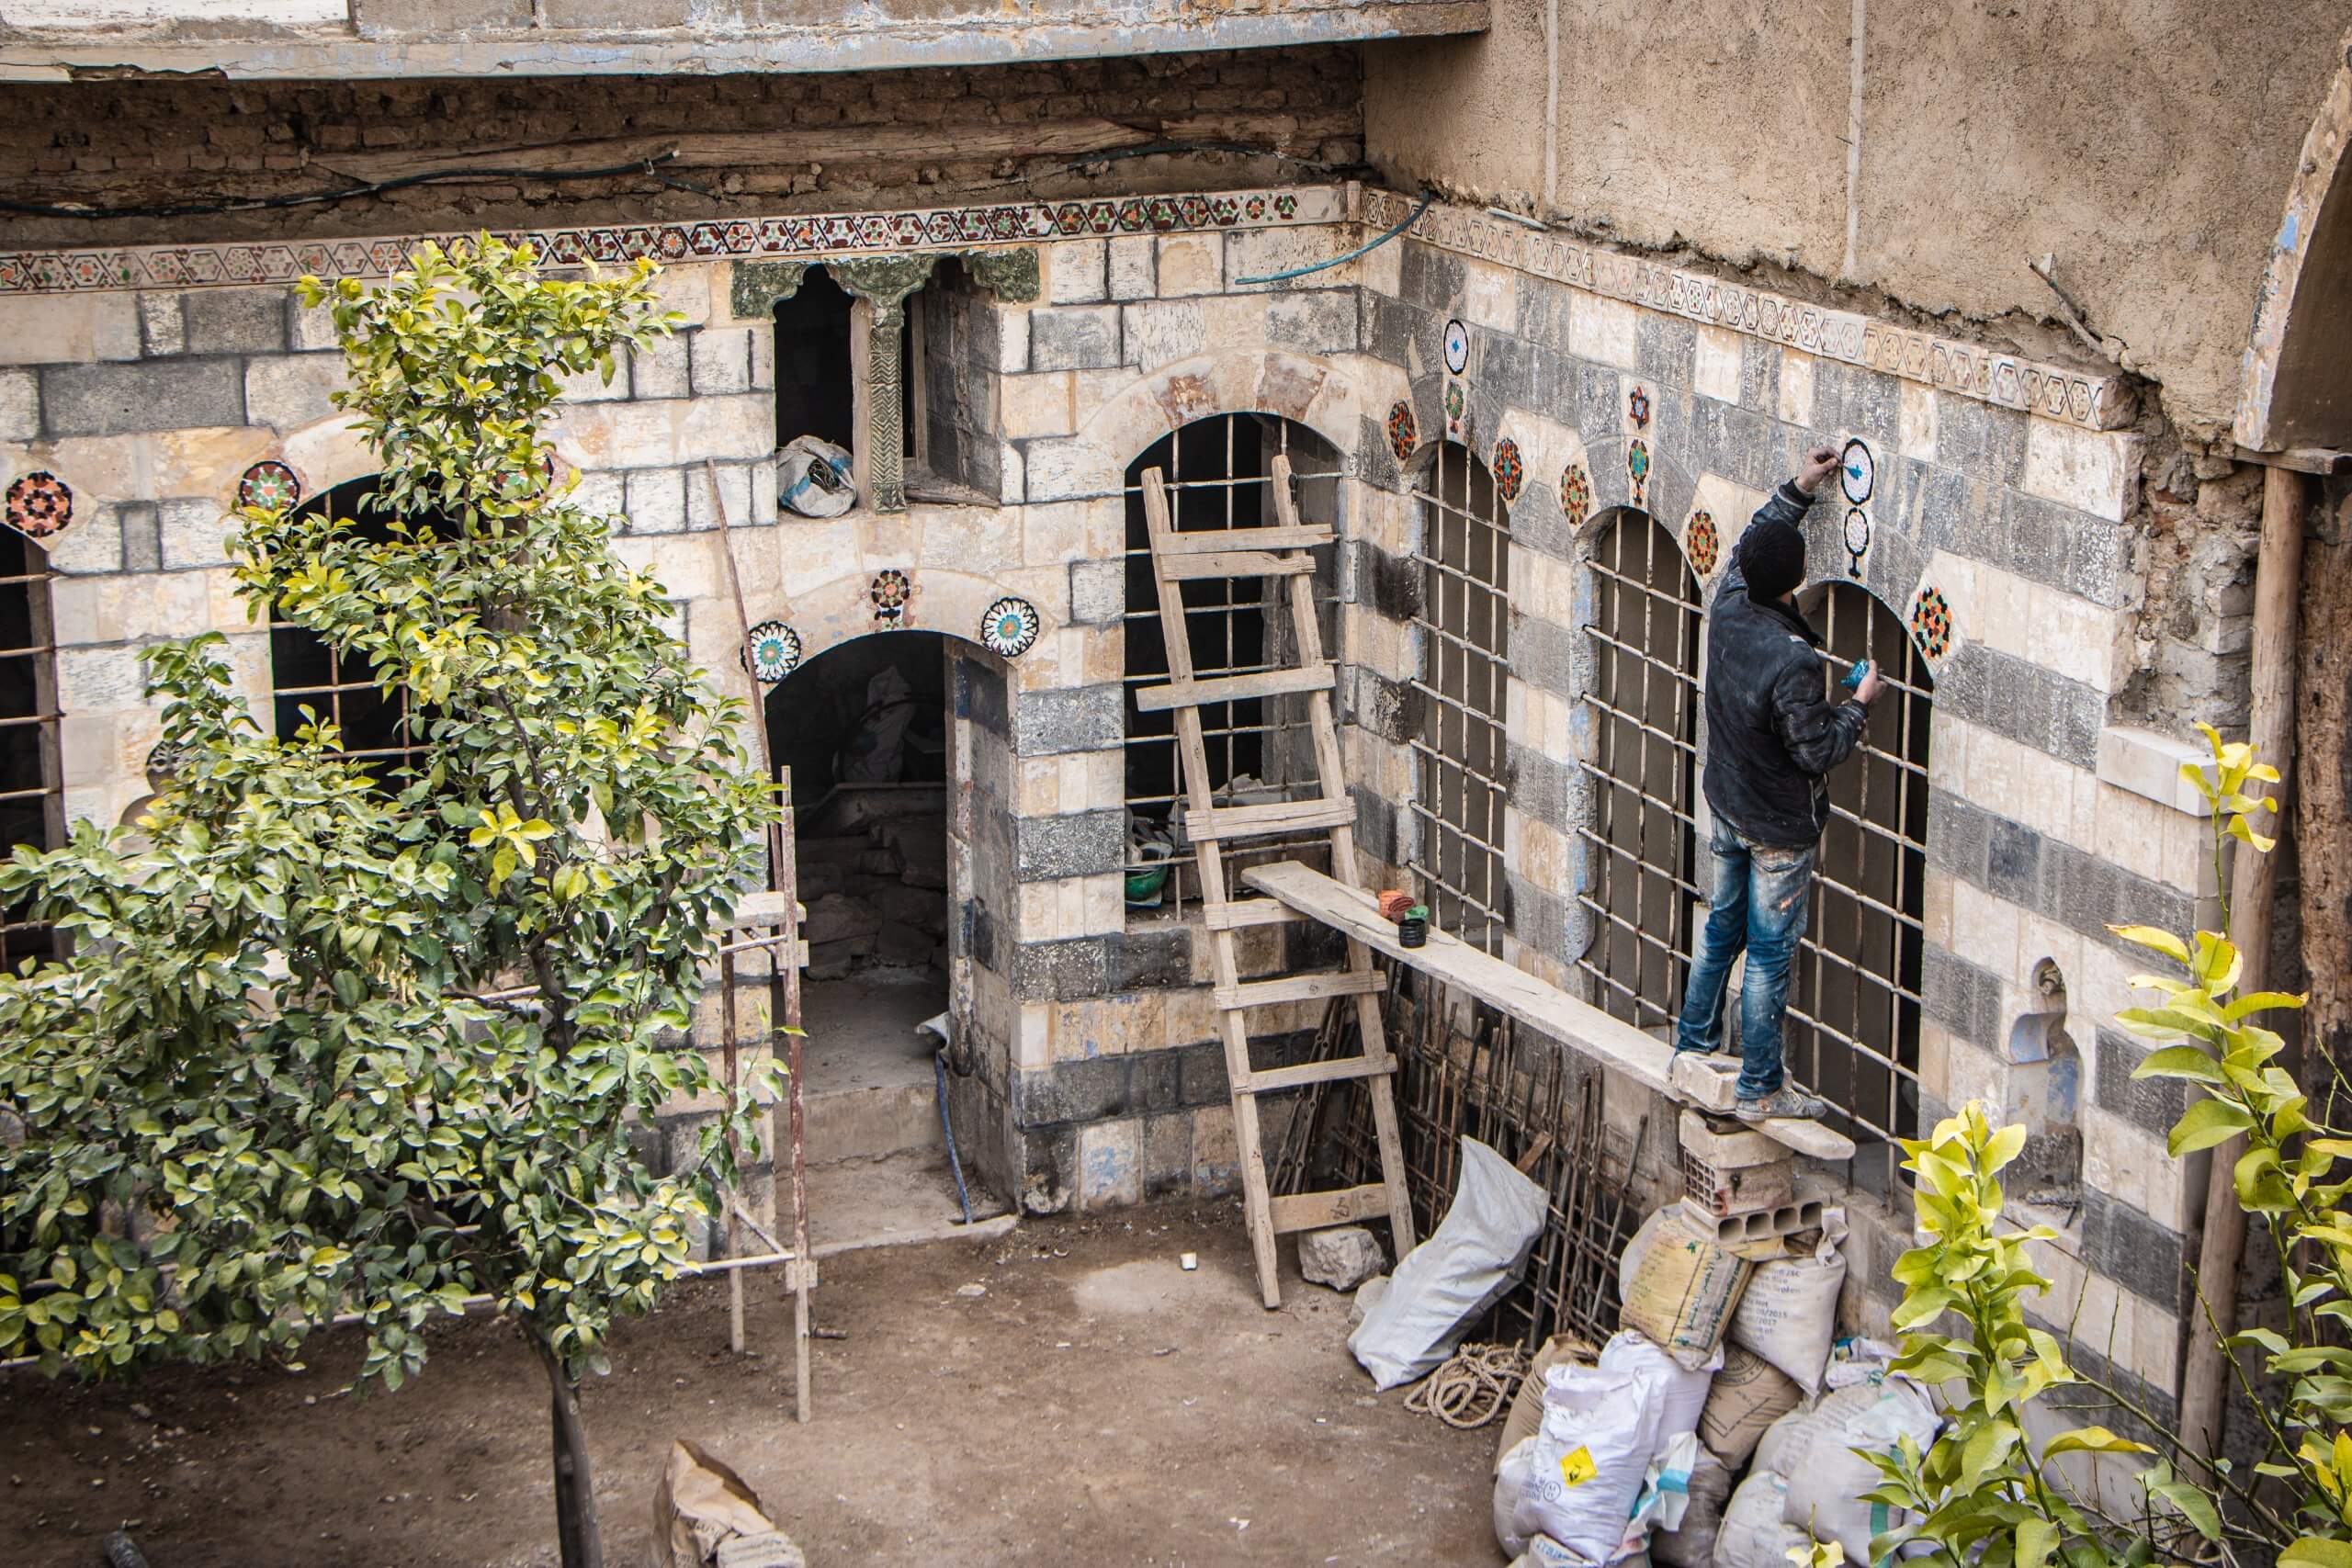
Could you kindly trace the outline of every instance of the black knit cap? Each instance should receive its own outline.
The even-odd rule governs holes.
[[[1796,589],[1804,581],[1806,548],[1801,533],[1783,524],[1765,523],[1750,530],[1740,543],[1740,566],[1751,595],[1763,599],[1775,599]]]

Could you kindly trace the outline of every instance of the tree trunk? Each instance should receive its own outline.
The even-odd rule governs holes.
[[[594,1493],[593,1472],[581,1410],[578,1380],[536,1332],[524,1329],[547,1374],[550,1385],[554,1491],[562,1568],[603,1568],[604,1562]]]
[[[2338,1118],[2348,1109],[2337,1100],[2337,1074],[2352,1069],[2352,648],[2346,639],[2352,627],[2352,546],[2340,517],[2322,514],[2318,536],[2307,541],[2303,574],[2297,820],[2302,898],[2301,942],[2310,998],[2303,1022],[2303,1085],[2316,1107]]]

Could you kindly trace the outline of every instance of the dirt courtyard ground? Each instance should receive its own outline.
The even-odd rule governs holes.
[[[1378,1396],[1348,1353],[1346,1298],[1291,1280],[1279,1314],[1258,1306],[1238,1208],[1200,1203],[1028,1223],[1004,1239],[862,1252],[826,1262],[815,1320],[851,1337],[815,1343],[815,1421],[792,1420],[789,1318],[775,1276],[753,1277],[751,1359],[727,1352],[725,1286],[696,1280],[617,1336],[611,1374],[585,1393],[608,1562],[625,1568],[645,1562],[657,1471],[671,1438],[694,1438],[743,1473],[818,1568],[880,1562],[1062,1565],[1495,1563],[1487,1478],[1494,1430],[1464,1434],[1402,1409],[1403,1390]],[[506,1568],[555,1563],[544,1382],[513,1331],[485,1321],[449,1322],[422,1378],[394,1395],[338,1396],[356,1359],[348,1336],[314,1338],[303,1371],[174,1369],[103,1389],[51,1383],[27,1371],[0,1374],[0,1564],[92,1568],[102,1533],[126,1522],[154,1568]]]

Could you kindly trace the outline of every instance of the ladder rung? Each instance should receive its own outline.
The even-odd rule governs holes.
[[[1194,555],[1215,553],[1238,547],[1258,550],[1309,548],[1332,543],[1335,537],[1332,528],[1317,525],[1269,525],[1261,527],[1206,530],[1166,534],[1155,547],[1161,556]]]
[[[1272,1227],[1277,1235],[1317,1229],[1366,1219],[1384,1219],[1389,1215],[1388,1188],[1379,1183],[1352,1188],[1272,1198],[1269,1206]]]
[[[1278,1092],[1319,1083],[1349,1080],[1381,1076],[1396,1071],[1394,1058],[1386,1057],[1377,1060],[1362,1055],[1312,1062],[1282,1068],[1252,1070],[1239,1091],[1254,1094]]]
[[[1377,971],[1347,971],[1339,973],[1299,976],[1216,987],[1213,995],[1216,1006],[1226,1010],[1271,1006],[1289,1002],[1374,993],[1385,990],[1386,977]]]
[[[1335,679],[1334,666],[1326,662],[1297,668],[1267,671],[1238,675],[1212,677],[1136,689],[1134,694],[1139,710],[1157,711],[1202,704],[1238,701],[1329,690]]]
[[[1303,831],[1353,824],[1357,812],[1351,800],[1324,798],[1186,811],[1185,819],[1188,837],[1195,842]]]
[[[1203,579],[1309,575],[1317,569],[1313,558],[1306,555],[1278,555],[1261,551],[1236,550],[1159,558],[1157,569],[1161,579],[1171,581]]]
[[[1203,905],[1204,925],[1210,930],[1231,930],[1292,923],[1306,919],[1297,911],[1272,898],[1250,898],[1229,903]]]

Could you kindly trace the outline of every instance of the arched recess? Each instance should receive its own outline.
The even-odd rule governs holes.
[[[1143,475],[1156,468],[1166,484],[1173,525],[1180,532],[1247,530],[1278,522],[1271,478],[1276,457],[1288,458],[1294,478],[1293,499],[1302,521],[1337,526],[1342,459],[1331,443],[1296,421],[1258,412],[1224,412],[1190,422],[1155,441],[1126,466],[1123,483],[1126,547],[1124,622],[1125,798],[1131,823],[1131,901],[1137,907],[1179,908],[1191,896],[1187,854],[1176,840],[1176,807],[1183,791],[1172,711],[1144,711],[1134,700],[1137,688],[1163,683],[1170,671],[1145,510]],[[1297,647],[1285,580],[1255,577],[1199,579],[1180,583],[1190,656],[1197,677],[1247,674],[1295,663]],[[1294,796],[1317,778],[1306,697],[1295,694],[1213,705],[1201,709],[1210,790],[1259,789]],[[1316,582],[1325,649],[1337,649],[1337,551],[1326,551],[1318,561]],[[1262,860],[1297,857],[1301,845],[1266,839],[1234,847],[1234,872]]]
[[[1918,1081],[1932,674],[1901,620],[1887,605],[1857,583],[1831,580],[1802,592],[1798,604],[1823,637],[1825,695],[1842,696],[1837,686],[1858,660],[1868,659],[1892,689],[1874,705],[1860,749],[1828,777],[1831,818],[1820,846],[1807,925],[1792,972],[1784,1051],[1791,1074],[1841,1110],[1857,1141],[1885,1145],[1854,1163],[1856,1177],[1883,1190],[1895,1176],[1893,1139],[1919,1134]]]
[[[1417,558],[1422,587],[1415,623],[1419,632],[1421,727],[1414,740],[1415,788],[1411,809],[1416,827],[1409,857],[1436,925],[1490,953],[1498,950],[1510,920],[1504,863],[1507,752],[1505,730],[1510,650],[1509,511],[1486,465],[1464,446],[1441,441],[1417,458],[1409,480],[1420,525]]]
[[[53,576],[45,549],[15,527],[0,526],[0,854],[20,848],[49,850],[62,844],[65,835],[60,716],[57,701],[55,657],[49,585]],[[26,957],[59,955],[64,940],[51,927],[28,921],[20,900],[0,909],[0,957],[11,970]]]
[[[317,632],[285,619],[273,604],[270,625],[273,728],[279,740],[291,740],[313,716],[339,727],[342,743],[338,754],[371,766],[380,779],[401,776],[422,755],[425,743],[422,714],[404,687],[385,691],[364,661],[345,657]],[[392,542],[391,513],[377,506],[379,476],[373,474],[345,481],[300,503],[297,514],[346,519],[351,538],[379,545]],[[407,518],[412,527],[431,526],[434,521],[428,514]]]
[[[1670,1023],[1678,1014],[1702,904],[1697,821],[1701,624],[1700,587],[1679,545],[1666,526],[1645,512],[1618,507],[1598,520],[1586,558],[1590,612],[1585,626],[1590,661],[1582,699],[1590,725],[1583,762],[1591,805],[1579,830],[1587,850],[1588,883],[1579,896],[1592,922],[1592,938],[1578,960],[1597,1005],[1640,1028]]]
[[[2338,47],[2339,66],[2305,138],[2256,299],[2255,321],[2243,362],[2234,434],[2238,444],[2265,452],[2306,446],[2339,450],[2352,448],[2352,175],[2346,175],[2346,142],[2352,142],[2352,33]]]

